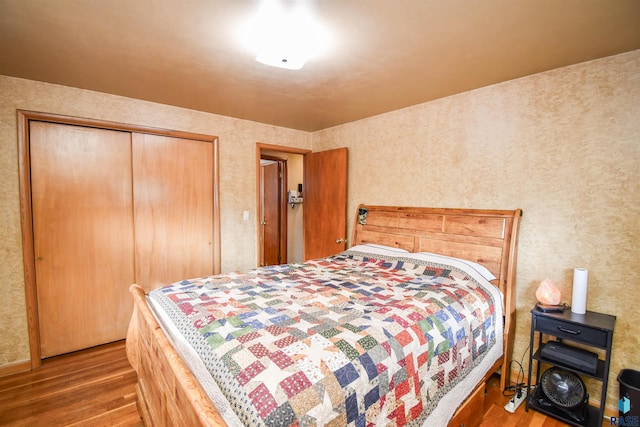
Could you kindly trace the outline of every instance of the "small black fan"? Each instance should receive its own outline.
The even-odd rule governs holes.
[[[540,378],[540,387],[545,397],[552,405],[561,410],[575,420],[581,423],[585,421],[587,416],[588,396],[585,384],[579,376],[571,372],[561,369],[553,367],[545,371]]]

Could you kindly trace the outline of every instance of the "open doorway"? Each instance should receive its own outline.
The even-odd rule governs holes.
[[[287,168],[286,191],[280,191],[285,196],[290,191],[302,192],[301,196],[293,205],[285,198],[286,226],[286,263],[301,262],[309,259],[318,258],[334,254],[346,249],[346,201],[348,159],[346,147],[316,152],[301,149],[257,143],[256,147],[257,195],[257,212],[256,219],[258,243],[257,248],[259,266],[264,255],[263,236],[263,213],[264,209],[261,189],[263,185],[262,179],[263,175],[260,162],[262,157],[286,160]]]
[[[301,262],[303,258],[303,215],[304,203],[288,204],[288,192],[302,190],[303,184],[303,173],[304,155],[311,151],[258,143],[257,148],[258,165],[257,170],[258,181],[257,185],[258,211],[256,216],[258,236],[258,266],[295,262]]]

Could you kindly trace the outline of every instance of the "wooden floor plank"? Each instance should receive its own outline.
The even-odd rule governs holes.
[[[0,379],[0,425],[19,426],[49,425],[54,426],[143,426],[142,421],[137,411],[135,390],[136,376],[127,359],[124,340],[86,350],[43,360],[42,366],[30,372],[14,374]]]
[[[26,402],[49,397],[53,399],[57,396],[67,394],[71,394],[76,390],[89,387],[89,386],[98,387],[102,384],[113,382],[120,382],[124,376],[134,377],[132,381],[135,381],[135,376],[127,360],[116,360],[111,367],[107,366],[98,367],[95,369],[82,369],[76,372],[71,372],[67,375],[57,375],[51,378],[39,379],[32,382],[24,382],[6,389],[0,389],[0,407],[12,407],[8,402]]]

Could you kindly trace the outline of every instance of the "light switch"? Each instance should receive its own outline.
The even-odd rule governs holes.
[[[243,219],[244,221],[248,221],[249,219],[249,212],[250,211],[247,210],[243,211]]]

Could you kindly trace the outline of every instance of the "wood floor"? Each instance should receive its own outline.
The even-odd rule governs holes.
[[[135,388],[136,375],[126,357],[124,341],[114,343],[44,360],[41,367],[28,373],[20,373],[0,378],[0,426],[143,426],[142,421],[137,411]]]
[[[115,343],[45,360],[40,368],[31,372],[0,377],[0,426],[143,426],[136,407],[135,385],[136,377],[126,357],[124,341]],[[503,409],[508,400],[499,389],[499,377],[492,377],[488,383],[482,427],[561,427],[565,424],[535,411],[525,412],[523,403],[513,415]]]

